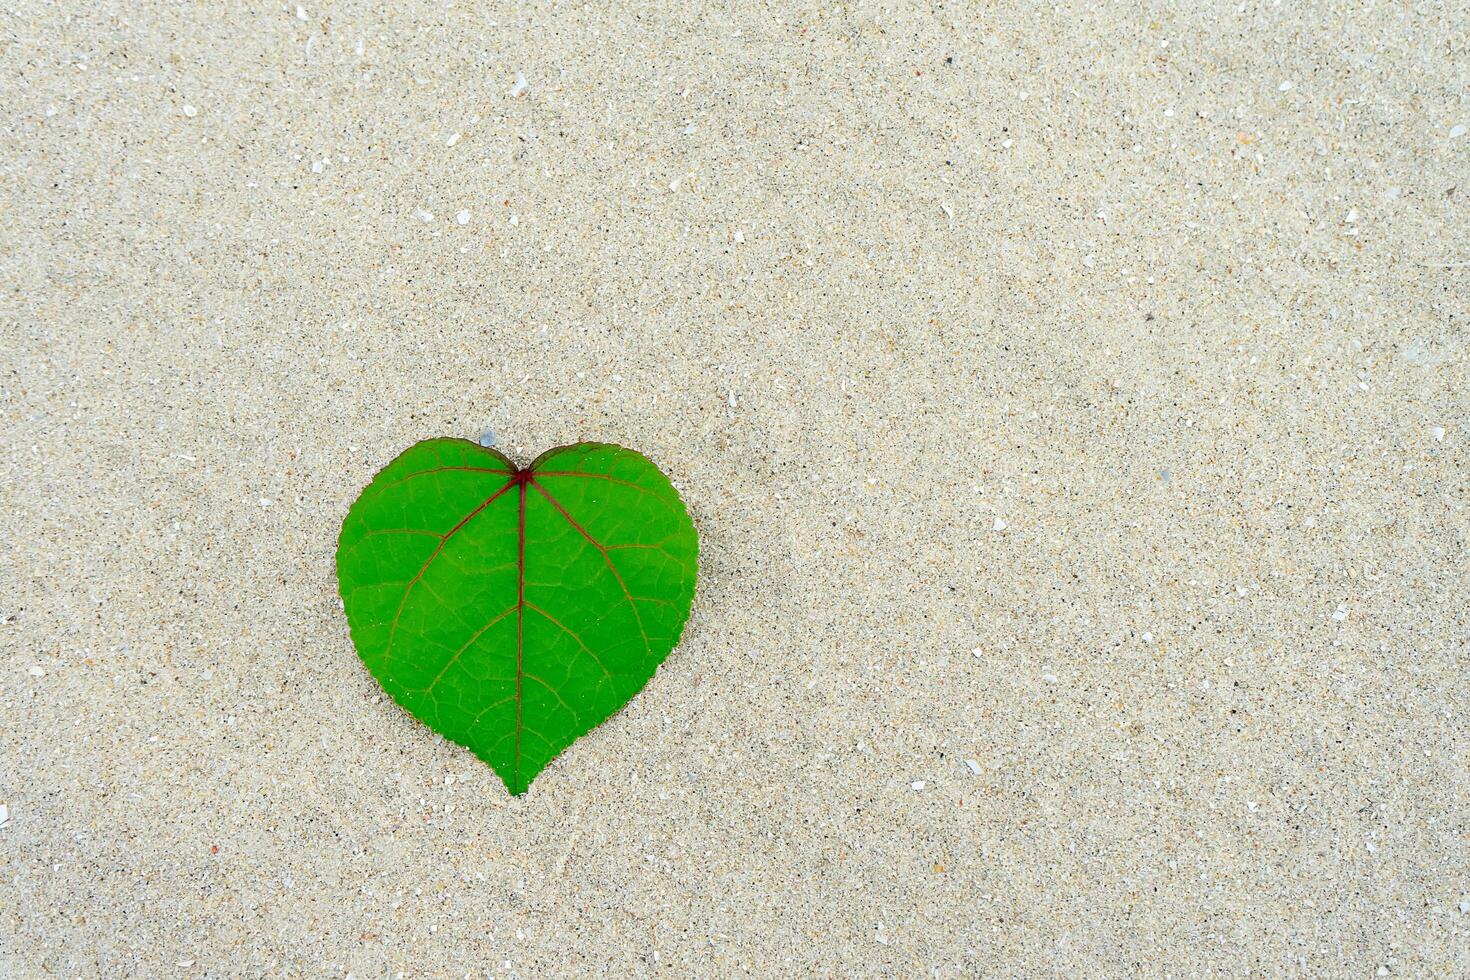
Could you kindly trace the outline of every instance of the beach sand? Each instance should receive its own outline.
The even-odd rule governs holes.
[[[1467,687],[1470,83],[1465,4],[764,6],[714,14],[679,4],[591,5],[21,3],[0,14],[0,725],[0,976],[445,976],[1465,975],[1470,972],[1470,692]],[[512,799],[490,770],[386,699],[351,649],[332,560],[344,512],[376,470],[418,438],[479,435],[487,425],[518,460],[581,438],[621,443],[650,455],[679,486],[702,535],[701,586],[684,640],[641,694]]]

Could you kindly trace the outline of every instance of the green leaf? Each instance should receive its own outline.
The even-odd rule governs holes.
[[[585,443],[549,450],[523,471],[502,454],[462,439],[430,439],[410,447],[379,473],[353,504],[342,526],[336,557],[340,588],[355,650],[383,687],[404,709],[444,736],[467,747],[496,770],[512,794],[521,795],[540,771],[576,739],[612,715],[638,693],[677,643],[691,607],[697,572],[697,533],[675,489],[654,464],[637,452],[612,445]]]

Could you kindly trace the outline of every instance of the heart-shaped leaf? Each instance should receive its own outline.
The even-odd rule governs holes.
[[[657,467],[639,453],[613,445],[585,443],[550,450],[522,471],[501,453],[460,439],[430,439],[412,446],[381,471],[353,504],[343,524],[337,552],[338,578],[352,639],[365,665],[399,704],[434,730],[472,750],[496,770],[512,794],[521,795],[541,770],[572,742],[616,712],[643,687],[677,642],[691,608],[697,572],[697,533],[675,489]]]

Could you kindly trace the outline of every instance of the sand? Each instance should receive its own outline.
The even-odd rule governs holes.
[[[1470,968],[1470,747],[1467,737],[1470,139],[1464,4],[766,6],[714,13],[684,5],[21,3],[0,13],[0,727],[0,974],[7,977],[1129,975],[1465,976]],[[686,637],[643,693],[512,800],[487,768],[395,708],[354,656],[335,589],[333,547],[345,509],[379,466],[420,437],[477,435],[488,425],[517,459],[581,438],[639,448],[679,485],[703,536],[701,586]]]

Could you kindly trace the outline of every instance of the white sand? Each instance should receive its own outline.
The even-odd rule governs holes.
[[[0,976],[16,976],[901,975],[1470,974],[1470,743],[1467,739],[1470,148],[1465,4],[1088,6],[798,7],[701,14],[682,2],[635,8],[423,2],[229,5],[19,2],[0,12],[0,745]],[[512,800],[485,766],[416,724],[381,694],[352,651],[334,589],[333,544],[346,507],[377,468],[418,437],[477,434],[489,424],[519,458],[583,437],[642,449],[679,483],[703,534],[704,579],[686,639],[643,694]]]

